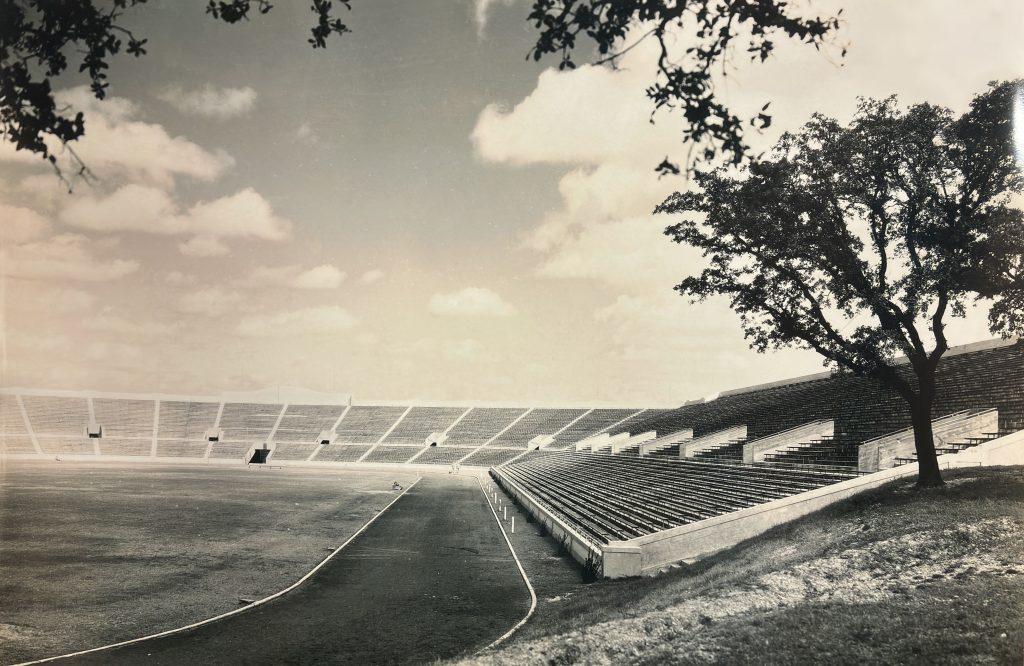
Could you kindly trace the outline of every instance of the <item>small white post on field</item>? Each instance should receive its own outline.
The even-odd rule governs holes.
[[[515,517],[513,516],[511,520],[511,533],[515,534]]]
[[[507,520],[507,506],[505,506],[503,510],[503,518]]]

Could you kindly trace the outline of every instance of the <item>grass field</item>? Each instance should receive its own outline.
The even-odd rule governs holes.
[[[489,644],[524,616],[530,604],[529,594],[474,477],[431,475],[423,478],[308,581],[288,594],[259,607],[189,631],[74,659],[73,664],[309,664],[426,663],[469,653]]]
[[[10,663],[83,649],[186,624],[239,606],[238,597],[263,597],[294,582],[395,497],[389,488],[395,479],[408,486],[416,476],[400,473],[292,470],[247,471],[244,467],[177,467],[149,464],[114,467],[95,463],[15,462],[0,463],[0,663]]]
[[[776,529],[699,563],[658,577],[584,583],[563,571],[540,542],[535,525],[519,531],[517,544],[541,601],[534,619],[500,649],[472,661],[479,663],[530,664],[611,663],[752,664],[972,663],[1023,664],[1024,658],[1024,468],[967,469],[948,474],[948,487],[918,494],[910,481],[899,481]]]

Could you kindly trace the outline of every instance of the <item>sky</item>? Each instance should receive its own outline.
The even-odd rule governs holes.
[[[344,18],[353,31],[315,51],[305,43],[311,18],[305,3],[279,3],[270,14],[231,27],[205,17],[203,3],[163,0],[134,9],[126,22],[149,41],[146,57],[114,59],[108,100],[92,100],[74,75],[56,81],[62,102],[86,113],[86,135],[75,148],[98,178],[68,194],[45,166],[0,144],[1,384],[6,387],[206,394],[289,385],[371,399],[571,405],[669,406],[731,388],[821,371],[821,358],[804,350],[752,353],[725,301],[691,304],[671,287],[700,266],[700,258],[661,235],[669,220],[651,215],[652,207],[686,182],[656,177],[653,168],[666,155],[682,156],[677,119],[652,112],[643,91],[653,78],[651,49],[632,50],[619,69],[587,65],[566,73],[526,57],[536,34],[527,22],[528,0],[379,0],[355,3]],[[1014,0],[840,0],[808,4],[824,15],[845,9],[835,45],[823,52],[782,41],[768,64],[748,64],[739,53],[718,85],[731,104],[750,115],[770,100],[774,126],[749,141],[759,151],[817,111],[848,119],[859,96],[899,95],[906,104],[926,100],[961,110],[989,81],[1024,76],[1024,5]],[[950,327],[954,344],[989,338],[981,311]]]

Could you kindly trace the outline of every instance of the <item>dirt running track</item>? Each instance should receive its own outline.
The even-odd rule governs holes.
[[[179,634],[73,658],[60,663],[232,664],[401,663],[430,661],[472,652],[497,638],[524,616],[530,605],[529,593],[476,481],[468,477],[427,477],[425,477],[307,582],[287,595],[249,611]]]

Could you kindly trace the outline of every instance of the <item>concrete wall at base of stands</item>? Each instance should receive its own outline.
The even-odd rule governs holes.
[[[680,457],[691,457],[697,452],[725,444],[731,441],[736,441],[747,437],[747,425],[738,425],[711,433],[700,437],[696,437],[687,442],[680,447]]]
[[[743,447],[743,462],[747,463],[758,462],[763,462],[765,454],[773,452],[783,448],[809,442],[815,439],[834,435],[834,421],[828,420],[821,420],[800,425],[782,432],[748,442]]]
[[[918,471],[915,463],[884,470],[839,483],[686,525],[643,536],[617,545],[639,546],[639,552],[622,550],[616,554],[616,568],[620,571],[638,571],[642,574],[652,574],[675,562],[696,560],[731,547],[745,540],[763,533],[771,528],[814,512],[843,499],[880,486],[898,478],[915,475]],[[944,469],[962,467],[1024,465],[1024,430],[955,454],[939,456],[940,466]]]
[[[543,525],[550,536],[565,546],[571,556],[578,562],[586,566],[590,560],[602,560],[602,555],[598,546],[581,535],[556,516],[534,500],[532,496],[502,472],[501,468],[495,468],[491,473],[496,482],[524,508],[532,517]],[[631,555],[629,565],[636,565]],[[632,547],[626,550],[632,553]]]
[[[862,472],[872,472],[890,468],[896,465],[896,458],[907,458],[915,453],[914,433],[911,428],[890,435],[865,442],[858,449],[858,469]],[[943,419],[938,419],[933,425],[933,436],[936,446],[963,440],[967,437],[978,436],[986,432],[996,432],[998,428],[998,410],[993,409],[976,414],[952,419],[947,422]]]

